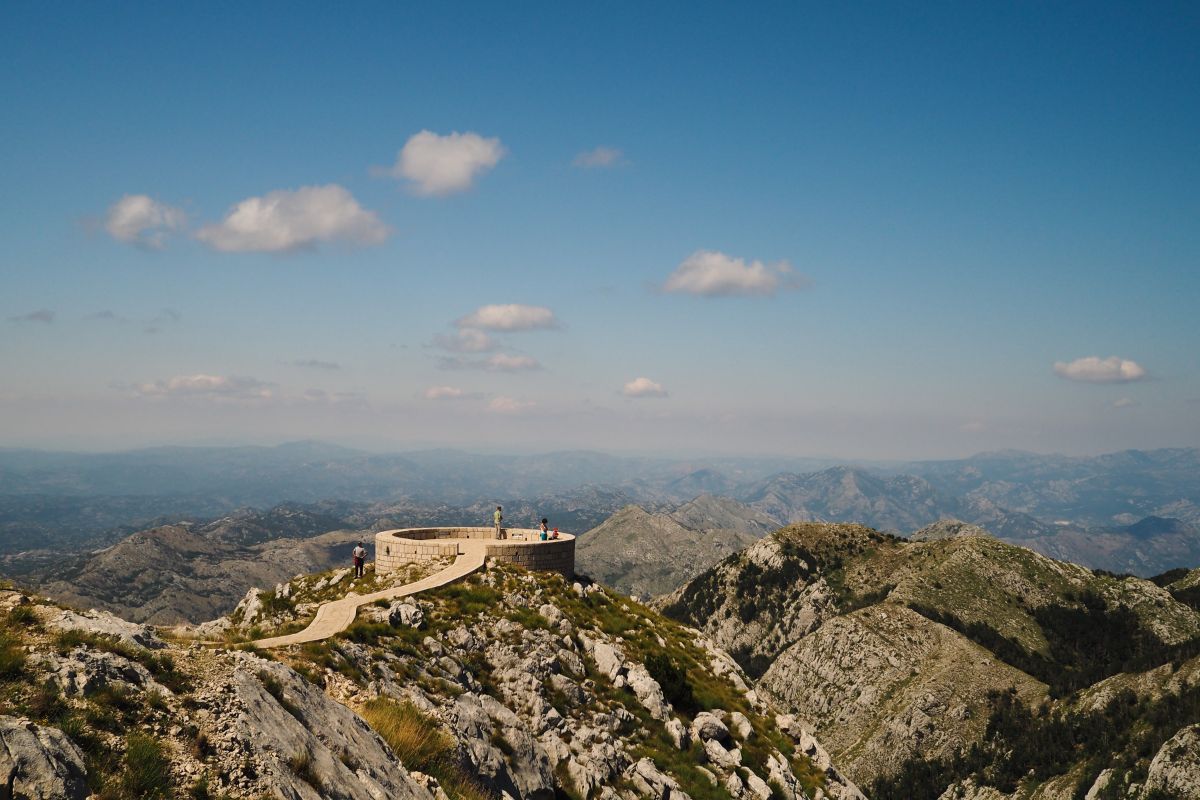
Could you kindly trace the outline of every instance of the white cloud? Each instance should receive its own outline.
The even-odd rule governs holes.
[[[362,208],[349,191],[335,183],[324,186],[303,187],[296,190],[277,190],[260,197],[247,198],[232,208],[220,223],[206,226],[196,233],[196,237],[218,251],[231,252],[284,252],[313,247],[320,242],[340,241],[361,245],[379,244],[389,236],[390,230],[375,213]]]
[[[800,288],[807,282],[802,276],[795,275],[790,265],[785,260],[769,265],[757,260],[747,263],[744,259],[731,257],[720,252],[700,250],[692,254],[675,269],[663,285],[663,291],[708,296],[751,295],[771,296],[781,289]]]
[[[488,410],[494,413],[507,414],[516,414],[534,407],[535,403],[531,401],[520,400],[506,396],[497,396],[490,401],[488,405]]]
[[[465,392],[460,388],[449,386],[434,386],[426,389],[423,393],[424,398],[430,400],[455,399],[459,399],[465,396]]]
[[[150,249],[163,249],[169,234],[182,229],[186,224],[186,214],[180,209],[160,202],[146,195],[125,195],[109,208],[105,221],[105,229],[117,241]]]
[[[515,331],[556,328],[559,324],[553,312],[545,307],[516,304],[494,304],[483,306],[470,314],[456,321],[455,325],[461,329],[469,329],[499,331]]]
[[[624,384],[622,392],[626,397],[637,398],[664,398],[668,396],[666,389],[660,384],[646,377],[639,377]]]
[[[621,150],[605,146],[599,146],[591,150],[582,152],[576,155],[572,162],[572,166],[583,168],[606,168],[616,166],[623,162],[623,154]]]
[[[541,369],[541,364],[535,359],[529,356],[498,353],[491,356],[484,362],[487,369],[494,371],[504,371],[508,372],[534,370]]]
[[[55,318],[55,311],[43,308],[20,315],[9,317],[9,321],[16,322],[32,322],[46,324],[52,324]]]
[[[1145,378],[1147,374],[1143,367],[1133,361],[1114,356],[1103,359],[1097,356],[1078,358],[1070,362],[1056,362],[1053,367],[1054,373],[1065,379],[1083,382],[1106,383],[1117,383],[1137,381]]]
[[[1141,404],[1137,401],[1128,397],[1123,397],[1114,401],[1112,405],[1117,409],[1122,409],[1136,407]]]
[[[984,422],[977,420],[971,420],[960,425],[959,430],[965,433],[979,433],[983,432],[988,428]]]
[[[148,397],[193,397],[240,400],[261,400],[270,399],[273,394],[269,384],[250,377],[231,377],[200,374],[185,376],[177,376],[170,379],[141,384],[135,387],[138,394]]]
[[[336,362],[326,361],[313,358],[297,360],[290,363],[292,366],[304,368],[332,371],[336,371],[341,369],[341,365]]]
[[[463,328],[453,334],[447,335],[438,335],[434,337],[434,346],[451,352],[468,353],[477,353],[490,352],[498,348],[498,344],[489,335],[477,329],[471,328]]]
[[[412,181],[414,193],[430,196],[444,196],[469,189],[477,177],[494,167],[506,152],[498,138],[485,138],[473,132],[461,133],[454,132],[443,136],[424,129],[409,138],[401,150],[393,167],[378,172]]]

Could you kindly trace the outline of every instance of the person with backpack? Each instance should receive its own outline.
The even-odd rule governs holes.
[[[353,550],[353,564],[355,571],[355,577],[360,578],[364,577],[365,565],[365,560],[367,553],[361,540]]]

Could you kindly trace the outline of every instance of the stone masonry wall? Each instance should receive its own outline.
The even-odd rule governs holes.
[[[502,562],[518,564],[528,569],[559,572],[569,579],[573,578],[574,568],[575,540],[573,536],[565,535],[557,540],[539,541],[537,531],[526,529],[506,529],[510,538],[505,540],[495,540],[493,528],[439,528],[390,530],[375,534],[376,573],[385,574],[407,563],[445,557],[453,558],[459,554],[459,546],[453,539],[487,540],[486,557]]]

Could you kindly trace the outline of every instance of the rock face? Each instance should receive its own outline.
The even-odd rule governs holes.
[[[85,777],[83,755],[75,744],[59,730],[35,724],[26,719],[0,716],[0,795],[6,798],[36,800],[83,800],[89,793]]]
[[[825,745],[841,755],[839,762],[857,782],[888,774],[910,758],[932,759],[952,755],[963,742],[981,739],[987,718],[978,711],[987,706],[987,694],[1019,686],[1022,698],[1033,704],[1046,696],[1046,686],[996,659],[994,655],[951,630],[899,605],[864,609],[833,619],[783,652],[762,677],[758,687],[783,708],[794,709]]]

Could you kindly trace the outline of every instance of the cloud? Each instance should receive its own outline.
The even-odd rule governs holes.
[[[122,323],[129,322],[125,318],[117,314],[111,310],[102,310],[90,314],[86,316],[87,320]]]
[[[312,358],[292,361],[291,365],[297,367],[333,371],[341,369],[341,365],[337,362],[325,361]]]
[[[1136,407],[1141,404],[1137,401],[1128,397],[1123,397],[1116,400],[1112,403],[1113,407],[1117,409],[1122,409]]]
[[[516,414],[534,407],[536,404],[531,401],[520,400],[506,396],[497,396],[488,403],[488,410],[494,413],[505,414]]]
[[[784,260],[770,265],[757,260],[747,263],[744,259],[731,257],[720,252],[700,250],[692,254],[673,271],[662,287],[665,292],[710,296],[751,295],[770,296],[782,289],[801,289],[808,281],[802,276],[796,275],[790,265]]]
[[[29,322],[47,324],[52,324],[56,316],[53,310],[43,308],[23,314],[9,317],[9,321],[21,323]]]
[[[430,196],[443,196],[467,190],[479,176],[493,168],[507,152],[498,138],[485,138],[473,132],[461,133],[454,132],[443,136],[424,129],[409,138],[399,153],[395,164],[391,168],[374,170],[376,172],[411,181],[416,194]]]
[[[572,162],[573,166],[586,169],[607,168],[620,165],[623,161],[623,154],[621,150],[605,146],[599,146],[591,150],[582,152],[576,155]]]
[[[449,370],[483,370],[495,372],[513,372],[541,370],[542,366],[537,360],[529,356],[504,353],[496,353],[485,359],[457,357],[444,357],[439,360],[439,368]]]
[[[662,385],[646,377],[639,377],[624,384],[621,394],[631,398],[664,398],[668,396],[668,393]]]
[[[147,249],[161,249],[165,247],[167,236],[184,228],[186,224],[186,214],[180,209],[160,202],[146,195],[126,195],[109,207],[104,224],[106,230],[115,240]]]
[[[977,420],[972,421],[968,421],[960,425],[959,430],[965,433],[979,433],[983,432],[988,428],[984,422]]]
[[[1067,380],[1098,383],[1120,383],[1137,381],[1146,378],[1147,374],[1143,367],[1133,361],[1114,356],[1103,359],[1097,356],[1088,356],[1069,362],[1055,362],[1053,369],[1054,373]]]
[[[219,252],[287,252],[315,247],[320,242],[340,241],[358,245],[372,245],[382,243],[392,232],[374,213],[363,209],[349,191],[336,184],[321,186],[303,187],[296,190],[275,190],[261,197],[247,198],[232,208],[220,223],[205,226],[196,233],[196,238]]]
[[[271,385],[257,379],[246,377],[229,377],[200,374],[185,376],[177,376],[170,379],[141,384],[135,387],[137,393],[146,397],[191,397],[238,400],[263,400],[272,398]]]
[[[469,329],[511,332],[538,329],[548,329],[560,327],[553,311],[545,307],[516,304],[494,304],[483,306],[470,314],[457,320],[454,324],[461,329]]]
[[[435,386],[427,388],[423,393],[424,399],[433,400],[460,399],[467,395],[462,389],[455,387],[442,385],[444,386]]]
[[[541,369],[541,364],[535,359],[529,356],[498,353],[491,356],[484,362],[485,368],[494,371],[503,371],[508,372],[534,370]]]
[[[453,334],[447,335],[438,335],[434,337],[433,346],[452,352],[465,353],[477,353],[490,352],[497,349],[498,345],[492,337],[482,331],[472,328],[463,328]]]

